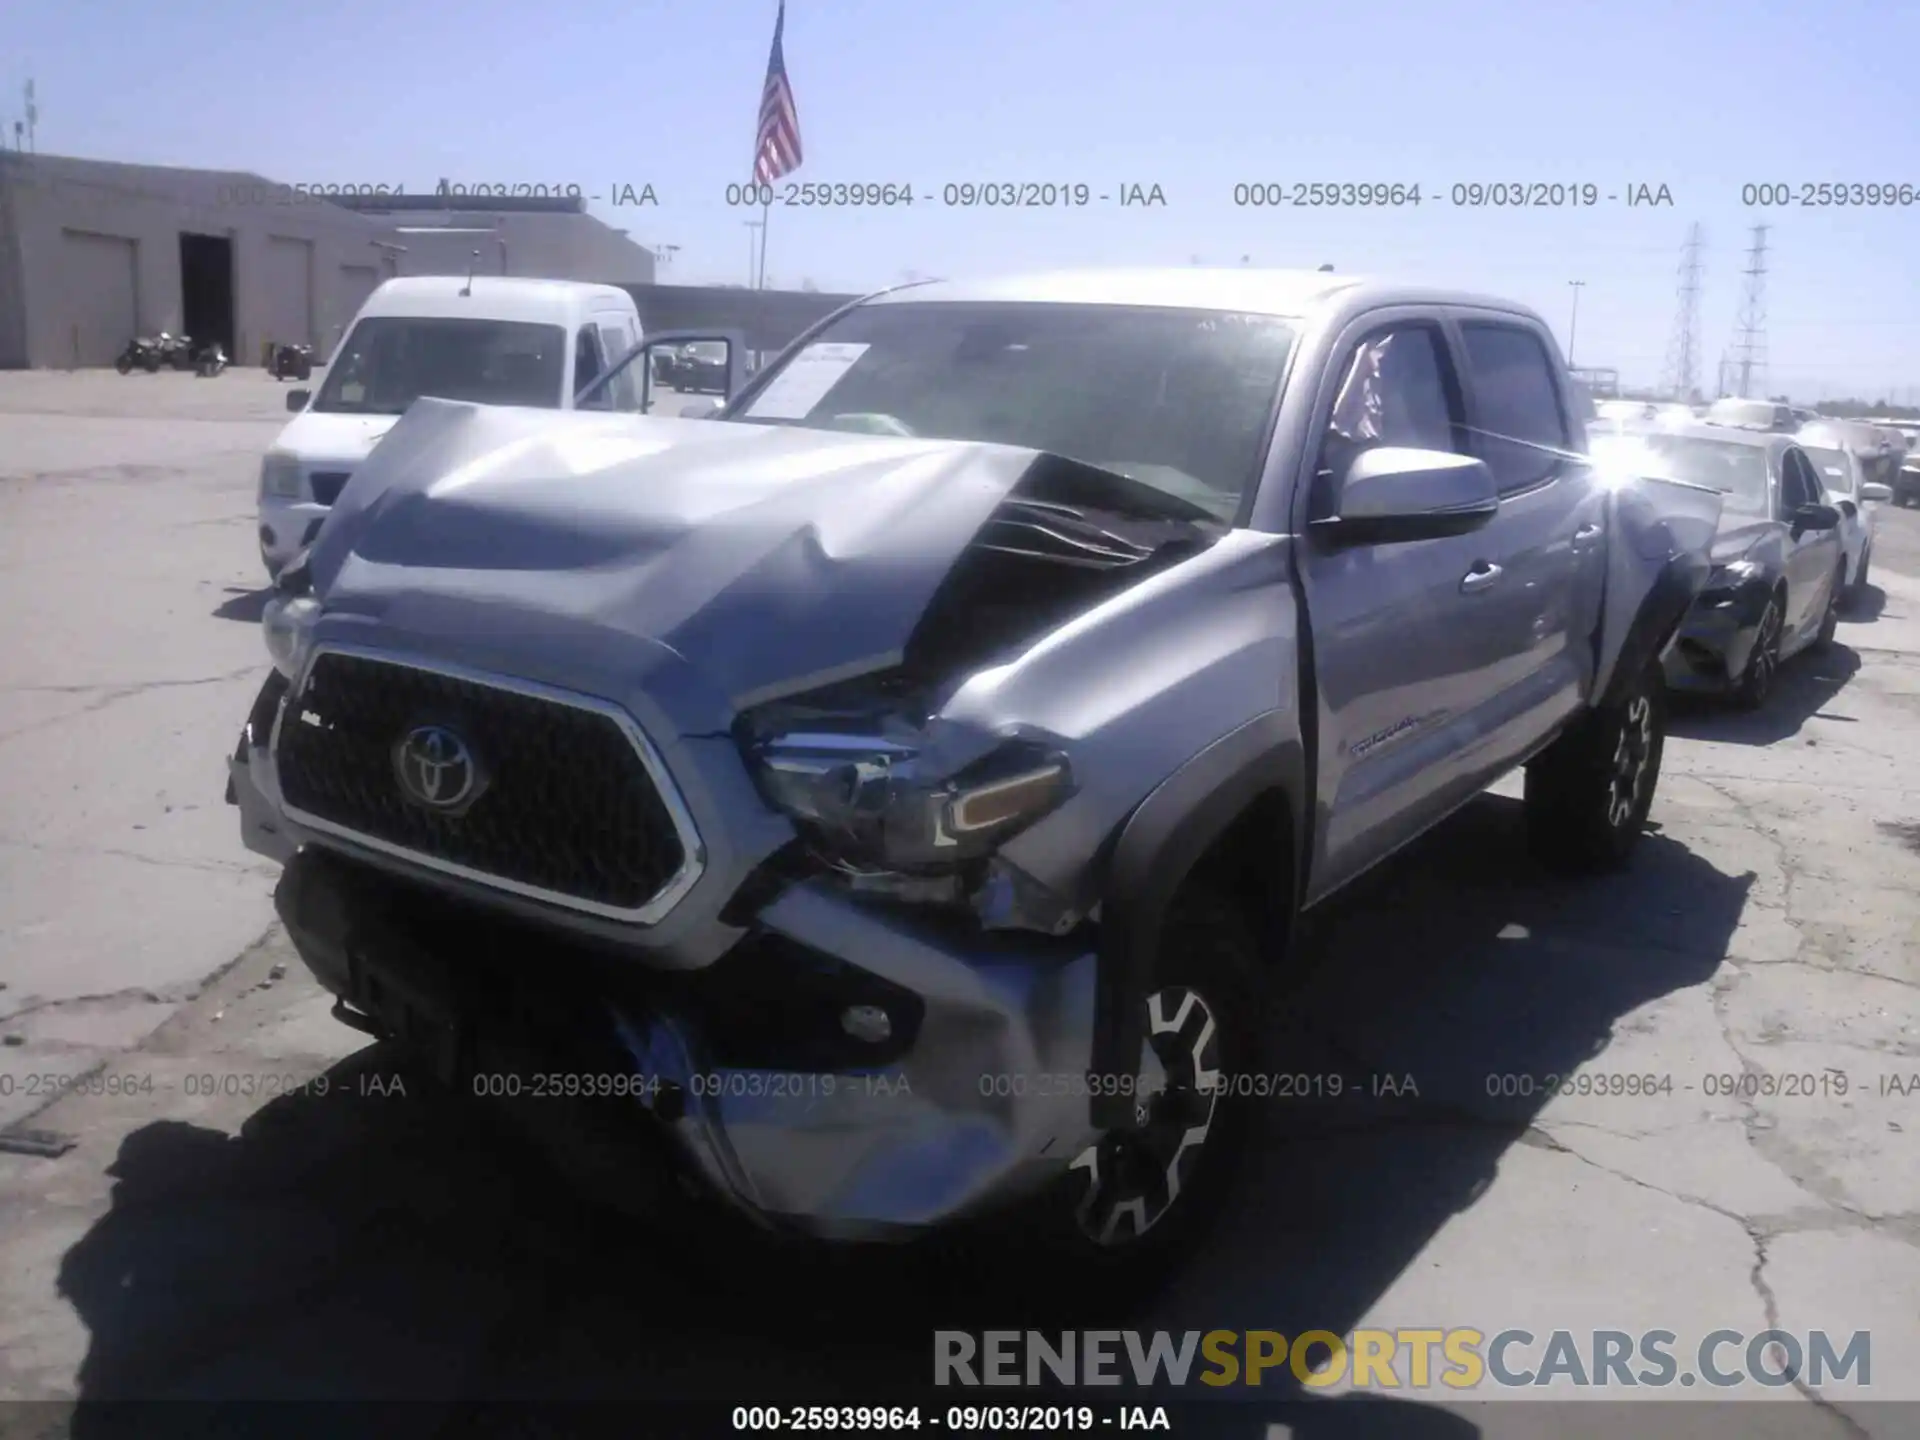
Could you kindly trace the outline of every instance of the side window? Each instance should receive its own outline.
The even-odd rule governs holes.
[[[1461,327],[1476,409],[1475,452],[1488,463],[1501,494],[1519,491],[1544,482],[1558,472],[1572,441],[1550,357],[1538,336],[1528,328],[1498,323],[1464,322]]]
[[[596,330],[592,324],[581,326],[576,338],[573,389],[576,395],[596,378],[602,372],[601,352]],[[612,404],[606,391],[602,391],[582,407],[590,409],[610,409]]]
[[[1358,345],[1341,381],[1319,455],[1316,511],[1323,514],[1332,481],[1345,472],[1357,453],[1380,445],[1465,453],[1462,408],[1458,389],[1438,328],[1424,324],[1406,324],[1374,333]]]

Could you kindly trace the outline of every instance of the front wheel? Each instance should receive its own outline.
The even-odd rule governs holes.
[[[1821,625],[1811,648],[1817,653],[1824,653],[1830,650],[1835,642],[1846,585],[1845,562],[1843,558],[1834,575]]]
[[[1251,1104],[1236,1083],[1256,1074],[1260,1034],[1260,948],[1245,914],[1233,901],[1195,884],[1176,901],[1166,920],[1146,1006],[1146,1046],[1138,1082],[1135,1127],[1102,1136],[1072,1161],[1053,1216],[1054,1261],[1062,1262],[1078,1292],[1123,1293],[1154,1283],[1202,1237],[1228,1191],[1246,1148]]]
[[[1746,665],[1732,693],[1733,702],[1740,709],[1751,712],[1761,710],[1773,693],[1780,663],[1780,651],[1783,614],[1779,598],[1776,594],[1768,600],[1759,622],[1754,643]]]
[[[1866,594],[1872,556],[1870,544],[1863,554],[1857,573],[1850,588],[1849,599],[1854,602],[1864,600]]]
[[[1648,665],[1620,698],[1591,712],[1528,767],[1525,774],[1524,807],[1530,849],[1548,868],[1571,873],[1605,872],[1623,868],[1645,826],[1657,785],[1664,744],[1667,715],[1664,677],[1657,659]]]

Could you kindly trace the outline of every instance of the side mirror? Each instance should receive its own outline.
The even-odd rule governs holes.
[[[1859,494],[1862,501],[1885,503],[1892,501],[1893,493],[1890,486],[1876,482],[1869,482],[1862,485]]]
[[[1333,514],[1312,526],[1321,537],[1343,544],[1381,544],[1464,535],[1485,525],[1499,512],[1499,491],[1488,466],[1481,460],[1448,452],[1396,447],[1379,447],[1359,452],[1340,481]]]
[[[311,392],[306,389],[296,389],[288,390],[285,397],[287,412],[298,412],[304,410],[311,397]]]
[[[710,396],[682,405],[678,413],[681,418],[699,419],[711,417],[722,408],[723,401]]]
[[[1816,503],[1803,506],[1794,513],[1792,529],[1795,536],[1809,532],[1825,532],[1837,528],[1841,522],[1840,512],[1834,506]]]

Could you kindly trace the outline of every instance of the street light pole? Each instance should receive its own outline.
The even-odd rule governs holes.
[[[1577,332],[1577,320],[1580,291],[1586,283],[1582,280],[1570,280],[1568,283],[1573,291],[1572,315],[1570,325],[1567,362],[1570,369],[1573,364],[1574,349]]]

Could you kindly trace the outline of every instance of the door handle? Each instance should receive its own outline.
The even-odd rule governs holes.
[[[1504,572],[1501,566],[1483,561],[1477,563],[1465,576],[1460,583],[1459,589],[1463,593],[1473,593],[1486,589],[1496,582]]]
[[[1590,540],[1600,535],[1603,527],[1597,521],[1580,526],[1576,531],[1573,538],[1577,542]]]

